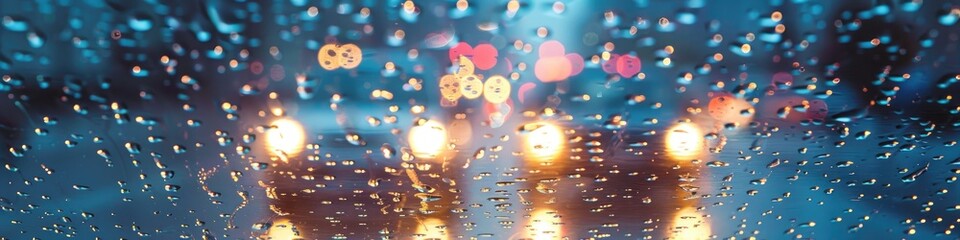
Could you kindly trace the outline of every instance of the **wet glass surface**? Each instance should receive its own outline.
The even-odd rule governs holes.
[[[756,0],[727,2],[699,0],[661,1],[375,0],[206,0],[198,1],[41,0],[0,2],[0,188],[0,239],[752,239],[956,239],[960,200],[954,188],[960,169],[958,138],[960,103],[951,100],[960,90],[960,60],[957,56],[960,2],[923,0],[870,1]]]

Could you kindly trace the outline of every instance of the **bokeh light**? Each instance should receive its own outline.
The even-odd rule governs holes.
[[[293,157],[300,153],[303,149],[305,144],[306,136],[305,130],[301,124],[295,120],[283,118],[273,121],[270,126],[266,131],[266,141],[268,149],[276,154],[285,156],[285,157]]]
[[[702,213],[698,211],[693,207],[683,207],[676,212],[672,221],[670,239],[684,240],[689,239],[712,239],[712,234],[710,222],[704,217]]]
[[[416,232],[412,239],[421,240],[436,240],[451,239],[446,229],[446,225],[444,221],[440,219],[436,218],[426,218],[420,223],[416,226]]]
[[[565,147],[565,137],[562,129],[553,123],[545,122],[535,123],[527,124],[525,128],[529,127],[528,131],[524,137],[524,148],[527,158],[536,160],[545,161],[554,160],[557,156],[561,154]]]
[[[700,127],[693,123],[687,122],[679,122],[670,127],[666,132],[664,138],[665,150],[668,156],[676,160],[690,160],[701,155],[706,147],[703,132]]]
[[[426,120],[425,122],[417,126],[412,127],[409,132],[407,140],[412,151],[415,156],[423,158],[435,158],[442,154],[446,148],[447,140],[447,131],[444,125],[436,121],[430,120]]]
[[[562,230],[563,225],[561,216],[559,216],[557,212],[551,209],[545,208],[540,208],[532,211],[530,214],[526,224],[526,230],[527,234],[525,238],[537,240],[546,240],[561,239],[564,234]]]

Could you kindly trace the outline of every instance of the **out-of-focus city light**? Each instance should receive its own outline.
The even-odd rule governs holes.
[[[265,233],[262,239],[304,239],[297,227],[293,225],[291,221],[287,219],[279,219],[274,221],[267,231]]]
[[[712,234],[709,222],[705,220],[701,213],[697,211],[694,207],[684,207],[679,210],[674,217],[672,224],[670,238],[673,239],[683,240],[690,239],[710,239]]]
[[[558,215],[557,212],[551,209],[538,209],[531,212],[527,225],[527,236],[523,237],[536,240],[546,240],[559,239],[563,235],[561,225],[561,219]]]
[[[676,160],[689,160],[698,157],[703,151],[705,147],[702,130],[696,124],[686,122],[676,124],[667,130],[664,142],[667,155]]]
[[[561,128],[551,123],[534,123],[534,125],[528,125],[531,130],[525,135],[525,152],[528,157],[535,160],[553,160],[563,150],[565,145],[564,142],[565,139],[563,131]]]
[[[305,143],[306,137],[305,131],[302,125],[297,121],[290,119],[279,119],[274,121],[270,124],[270,128],[266,130],[266,142],[268,150],[279,155],[283,155],[286,157],[291,157],[300,153],[303,149]]]
[[[437,218],[427,218],[422,221],[416,228],[416,233],[413,237],[417,240],[423,240],[446,239],[450,239],[447,233],[444,221]]]
[[[447,142],[447,132],[445,127],[441,123],[431,120],[429,120],[420,125],[412,127],[409,132],[408,139],[409,144],[414,156],[422,158],[434,158],[440,155],[443,151]]]

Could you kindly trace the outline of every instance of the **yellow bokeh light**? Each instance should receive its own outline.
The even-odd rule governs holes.
[[[562,231],[560,218],[556,211],[549,209],[538,209],[531,213],[527,226],[527,236],[529,239],[540,240],[544,240],[561,239]]]
[[[266,145],[271,152],[276,152],[283,156],[288,157],[294,156],[300,153],[303,149],[306,138],[305,130],[299,122],[291,119],[278,119],[271,123],[271,127],[266,132]]]
[[[563,150],[565,137],[562,129],[554,124],[548,123],[535,123],[524,126],[525,129],[529,130],[525,139],[525,149],[526,155],[532,159],[539,160],[553,160]]]
[[[421,240],[447,239],[451,239],[446,232],[445,224],[442,219],[434,218],[427,218],[418,226],[415,234],[414,239]]]
[[[415,126],[410,129],[408,136],[408,141],[414,156],[422,158],[434,158],[441,154],[447,142],[447,135],[446,128],[440,123],[435,121],[429,120],[418,126]]]
[[[689,160],[698,157],[702,152],[705,147],[702,130],[694,124],[686,122],[676,124],[669,129],[668,130],[665,137],[665,148],[668,155],[676,160]]]
[[[289,240],[298,239],[304,239],[299,230],[294,226],[290,220],[286,219],[278,219],[272,223],[272,224],[263,236],[261,236],[261,239],[291,239]]]
[[[520,4],[519,2],[515,0],[510,0],[507,5],[507,9],[508,13],[515,13],[519,10],[520,6]]]
[[[711,233],[710,225],[704,218],[702,214],[698,213],[694,207],[684,207],[678,211],[673,220],[670,235],[670,239],[688,239],[692,240],[697,239],[710,239]]]

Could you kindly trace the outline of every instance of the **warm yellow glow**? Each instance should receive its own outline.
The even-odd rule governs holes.
[[[271,127],[266,132],[266,144],[269,150],[283,156],[288,157],[295,156],[301,152],[305,143],[306,137],[305,130],[299,122],[291,119],[278,119],[271,123]]]
[[[414,238],[418,240],[451,239],[446,232],[446,228],[444,222],[437,218],[427,218],[418,226]]]
[[[515,13],[519,10],[520,6],[520,4],[519,2],[515,0],[512,0],[508,2],[507,6],[507,10],[511,15]]]
[[[689,160],[700,155],[705,147],[703,136],[703,134],[700,128],[694,124],[686,122],[681,123],[677,123],[668,130],[665,137],[665,147],[667,154],[676,160]]]
[[[422,158],[434,158],[441,154],[447,142],[447,133],[445,127],[441,124],[435,121],[430,120],[418,126],[412,127],[409,132],[408,139],[409,144],[414,156]]]
[[[563,150],[565,137],[562,129],[557,126],[550,123],[533,123],[523,127],[530,131],[526,134],[525,143],[525,155],[533,159],[540,160],[552,160]]]
[[[709,223],[704,218],[701,213],[697,212],[694,207],[684,207],[678,211],[673,220],[670,235],[670,239],[681,239],[685,240],[690,239],[690,240],[699,239],[709,239],[712,234]]]
[[[303,236],[301,236],[295,226],[287,219],[279,219],[274,221],[267,231],[262,237],[262,239],[290,240],[295,239],[303,239]]]
[[[556,211],[549,209],[539,209],[532,212],[526,226],[527,228],[527,238],[537,240],[546,240],[561,239],[562,234],[561,220]]]

